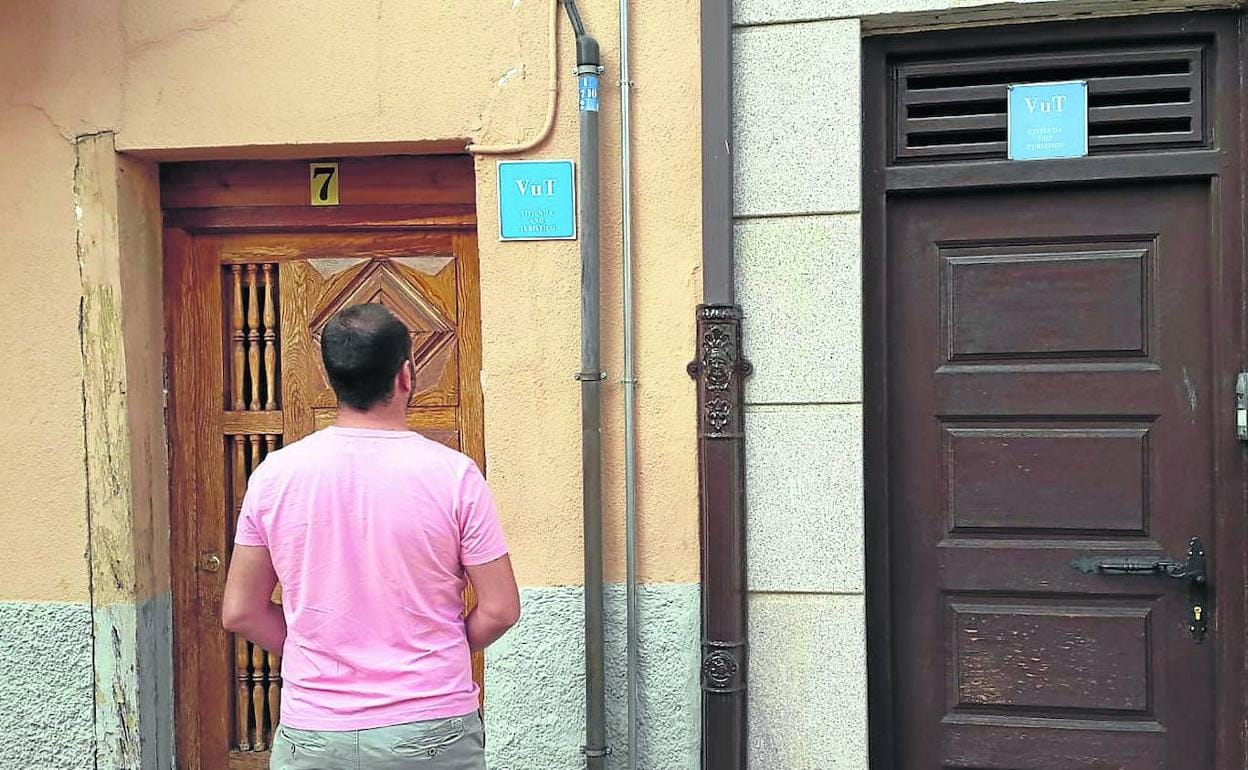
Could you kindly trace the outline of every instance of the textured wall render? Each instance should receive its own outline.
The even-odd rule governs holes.
[[[84,770],[94,767],[91,610],[87,604],[0,602],[0,767],[4,770]]]
[[[487,751],[491,770],[575,770],[585,767],[583,754],[585,709],[583,591],[580,587],[522,588],[523,617],[519,625],[487,652],[486,684]],[[700,729],[700,588],[694,584],[652,584],[641,586],[638,596],[640,649],[639,766],[647,770],[696,770],[699,765]],[[608,768],[627,767],[624,598],[623,586],[608,585],[606,601],[608,743],[613,749]]]

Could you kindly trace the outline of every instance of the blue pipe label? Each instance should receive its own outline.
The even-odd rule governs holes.
[[[595,75],[582,75],[578,77],[579,89],[580,112],[599,112],[599,77]]]

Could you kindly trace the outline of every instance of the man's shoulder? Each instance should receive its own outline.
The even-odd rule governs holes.
[[[458,477],[462,475],[475,463],[469,456],[453,448],[414,432],[415,440],[409,443],[413,458],[422,466],[427,467],[432,466],[444,469]]]
[[[326,451],[324,431],[317,431],[302,438],[268,452],[252,474],[251,484],[262,483],[315,464],[314,459]]]
[[[304,437],[273,450],[268,453],[259,467],[262,468],[267,466],[271,469],[286,465],[309,454],[315,453],[323,448],[323,431],[316,431]]]
[[[387,442],[389,457],[408,461],[413,469],[425,474],[434,473],[460,479],[475,466],[475,461],[464,453],[414,431],[402,441]],[[338,436],[329,430],[320,430],[269,453],[257,469],[258,474],[262,469],[269,478],[291,475],[321,468],[338,454],[336,444]]]
[[[398,442],[387,438],[386,447],[391,456],[410,458],[414,464],[424,468],[443,468],[461,475],[474,464],[472,458],[454,448],[427,437],[416,431],[411,431]],[[321,429],[271,454],[279,463],[288,467],[299,467],[311,458],[336,454],[336,443],[341,437],[332,430]]]

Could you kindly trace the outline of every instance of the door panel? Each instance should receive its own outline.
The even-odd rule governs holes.
[[[226,634],[219,625],[220,603],[230,546],[249,475],[270,452],[334,421],[336,404],[320,360],[319,337],[324,325],[338,309],[362,302],[381,302],[395,312],[412,333],[416,386],[407,424],[428,437],[465,452],[484,467],[480,373],[479,293],[475,234],[467,230],[410,228],[362,233],[347,231],[165,233],[168,242],[174,498],[185,536],[177,539],[175,558],[196,564],[178,609],[180,741],[182,752],[204,767],[263,767],[280,714],[281,667],[278,655]],[[474,678],[481,684],[483,661],[474,656]]]
[[[1214,535],[1214,398],[1224,394],[1213,372],[1213,259],[1208,182],[897,197],[887,207],[889,473],[893,656],[898,768],[1118,768],[1132,770],[1214,766],[1215,645],[1197,644],[1190,633],[1190,583],[1159,576],[1086,574],[1071,566],[1079,558],[1148,555],[1183,560],[1192,536],[1210,546]]]
[[[381,303],[393,311],[411,331],[414,369],[413,407],[408,416],[413,427],[447,427],[448,417],[452,427],[459,398],[459,361],[456,334],[456,262],[451,255],[386,259],[358,258],[355,265],[344,259],[293,261],[283,264],[283,274],[288,277],[283,325],[296,331],[299,339],[287,349],[282,361],[284,369],[299,378],[292,407],[286,411],[288,419],[297,421],[301,428],[327,424],[334,418],[336,401],[320,359],[320,335],[325,325],[335,313],[347,306],[368,302]],[[418,263],[423,259],[432,276],[405,267],[404,262]]]

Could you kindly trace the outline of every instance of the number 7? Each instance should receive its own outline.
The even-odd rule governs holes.
[[[328,200],[329,185],[336,171],[335,167],[318,167],[313,172],[313,178],[317,177],[324,176],[324,180],[321,185],[318,195],[319,199],[323,201]]]

